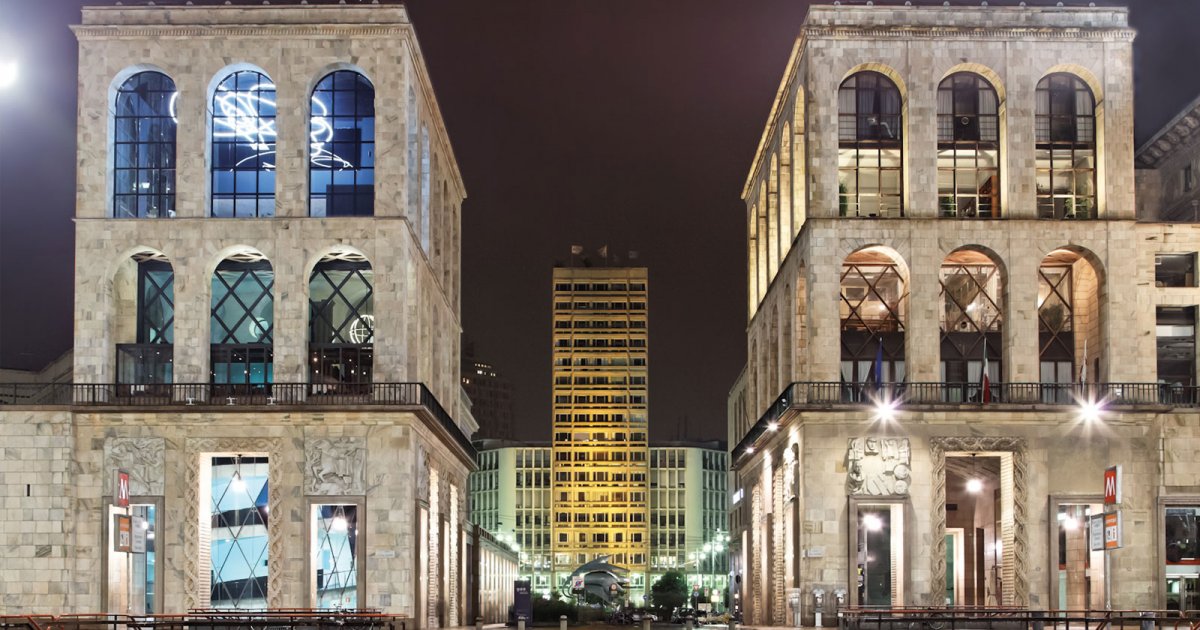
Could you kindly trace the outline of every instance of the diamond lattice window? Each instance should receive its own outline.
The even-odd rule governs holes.
[[[212,383],[225,384],[255,386],[270,383],[272,379],[273,306],[273,271],[268,260],[226,260],[219,265],[212,278],[212,303],[210,327]]]
[[[313,583],[315,587],[315,606],[319,608],[357,608],[358,562],[358,510],[355,504],[329,504],[312,506],[313,531],[312,554]]]
[[[1003,310],[1001,306],[1002,284],[999,268],[984,255],[973,252],[956,252],[942,264],[940,281],[942,302],[941,323],[941,364],[943,381],[955,383],[980,383],[986,351],[989,380],[998,384],[1001,371]]]
[[[374,321],[373,306],[373,271],[366,260],[354,255],[344,255],[323,261],[316,266],[310,278],[309,294],[310,298],[310,380],[315,387],[351,383],[364,384],[372,382]]]
[[[268,461],[267,457],[217,456],[210,459],[211,484],[210,503],[210,560],[211,582],[210,605],[214,608],[247,609],[263,609],[267,607],[266,597],[268,581]]]
[[[886,256],[868,253],[856,261],[848,261],[844,264],[841,278],[841,345],[842,379],[848,383],[881,382],[899,382],[904,380],[904,324],[908,293],[903,270]],[[880,359],[883,374],[874,374],[876,358]]]

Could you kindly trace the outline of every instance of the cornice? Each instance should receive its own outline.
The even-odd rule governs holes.
[[[950,39],[991,40],[1086,41],[1119,42],[1132,42],[1136,33],[1133,29],[1122,28],[1002,27],[907,26],[831,26],[810,25],[803,28],[804,35],[810,39],[920,39],[927,40]]]
[[[244,25],[139,25],[115,26],[73,25],[72,29],[79,40],[139,39],[151,38],[249,38],[269,36],[274,37],[391,37],[412,33],[411,24],[357,24],[353,25],[335,24],[300,24],[282,25],[248,24]]]
[[[1200,97],[1186,106],[1178,115],[1137,151],[1136,158],[1138,165],[1152,168],[1156,168],[1173,157],[1181,149],[1195,144],[1200,133]]]

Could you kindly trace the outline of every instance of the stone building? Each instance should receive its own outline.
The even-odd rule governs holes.
[[[1139,219],[1179,222],[1200,222],[1200,134],[1195,133],[1200,127],[1200,98],[1196,98],[1137,151],[1135,164],[1137,181],[1137,215]]]
[[[73,384],[19,386],[1,412],[5,569],[0,575],[1,611],[14,613],[185,611],[192,608],[331,607],[375,608],[412,617],[420,627],[456,626],[469,617],[466,489],[475,454],[468,438],[476,428],[459,381],[460,210],[465,191],[406,9],[399,5],[295,6],[86,7],[75,31],[80,47]],[[114,477],[118,468],[128,471],[133,515],[146,533],[146,554],[114,551]]]
[[[649,518],[649,569],[645,579],[636,580],[651,585],[670,569],[683,572],[693,590],[705,592],[709,599],[715,589],[718,602],[722,607],[729,574],[724,550],[728,542],[727,517],[727,450],[722,442],[652,442],[648,448],[650,468],[647,484]],[[520,579],[530,580],[534,593],[545,596],[553,591],[569,595],[571,585],[565,580],[576,567],[565,567],[557,573],[552,572],[551,518],[558,508],[551,491],[551,448],[548,443],[478,440],[477,469],[470,478],[471,521],[520,552]],[[632,598],[640,604],[644,593],[636,592]]]
[[[1124,9],[1084,7],[814,6],[800,30],[743,190],[748,223],[748,364],[729,396],[735,595],[751,625],[812,623],[818,600],[827,614],[839,603],[883,605],[1021,605],[1039,609],[1194,608],[1200,588],[1195,562],[1200,470],[1193,461],[1197,441],[1195,321],[1200,295],[1194,272],[1200,230],[1136,212],[1133,126],[1132,32]],[[1102,554],[1087,550],[1085,519],[1103,510],[1102,472],[1111,465],[1122,465],[1124,538],[1106,576]],[[1113,602],[1104,602],[1104,580],[1112,583]],[[1175,125],[1195,126],[1189,113]]]

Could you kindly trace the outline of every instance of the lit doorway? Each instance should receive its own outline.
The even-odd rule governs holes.
[[[1001,522],[1004,511],[1001,477],[1002,455],[995,453],[947,453],[945,466],[946,570],[947,605],[972,606],[994,606],[1003,604],[1004,545]],[[951,539],[955,532],[961,532],[961,539]]]
[[[849,560],[852,571],[850,587],[851,605],[879,607],[899,607],[905,604],[907,569],[905,534],[905,504],[899,501],[862,501],[851,497],[850,513],[850,538]]]
[[[1103,513],[1103,505],[1099,497],[1052,498],[1050,523],[1052,572],[1051,577],[1052,587],[1051,600],[1058,610],[1103,610],[1105,606],[1104,551],[1089,551],[1088,520],[1092,515]]]
[[[1164,509],[1165,581],[1166,609],[1179,611],[1200,610],[1200,506],[1192,505],[1169,505]]]

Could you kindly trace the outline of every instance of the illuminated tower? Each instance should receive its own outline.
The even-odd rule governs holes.
[[[647,268],[555,268],[553,275],[553,419],[552,498],[554,505],[552,539],[554,583],[561,586],[575,568],[598,557],[608,556],[611,563],[630,570],[631,596],[644,595],[649,553],[647,486],[648,345],[647,340]]]

